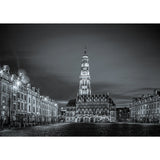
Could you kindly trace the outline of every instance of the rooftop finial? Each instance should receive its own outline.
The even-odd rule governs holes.
[[[84,51],[85,56],[87,52],[87,46],[85,44]]]

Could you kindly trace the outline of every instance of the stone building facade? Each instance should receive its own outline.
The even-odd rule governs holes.
[[[58,109],[58,122],[66,122],[66,106],[65,105],[63,106],[60,105]]]
[[[75,103],[72,105],[70,105],[70,101],[67,105],[66,108],[66,122],[74,122],[72,121],[79,122],[115,122],[116,120],[116,109],[115,105],[113,101],[109,96],[109,93],[105,94],[92,94],[91,91],[91,82],[89,66],[89,60],[86,49],[85,48],[82,58],[81,65],[81,69],[79,79],[79,88],[77,98],[75,99]]]
[[[75,121],[78,122],[115,122],[116,120],[116,109],[115,105],[113,101],[109,96],[109,93],[105,94],[91,94],[91,82],[89,64],[89,60],[86,49],[84,51],[83,57],[82,55],[81,70],[79,80],[79,88],[78,95],[76,101],[76,114]]]
[[[0,119],[1,125],[18,126],[16,125],[21,126],[34,125],[42,123],[50,123],[56,121],[56,119],[58,115],[58,106],[55,100],[45,96],[41,96],[40,93],[39,89],[34,88],[36,87],[31,87],[31,84],[25,82],[25,78],[22,72],[17,75],[13,74],[10,74],[10,70],[9,66],[5,65],[0,69]]]
[[[72,99],[74,100],[70,100],[66,106],[65,118],[65,122],[75,122],[76,110],[76,99]]]
[[[113,101],[109,96],[108,94],[99,95],[95,94],[96,95],[86,95],[78,96],[77,100],[76,109],[76,119],[75,117],[76,122],[111,122],[115,122],[116,120],[116,110],[115,105]]]
[[[129,122],[130,120],[130,111],[129,107],[122,107],[120,108],[116,108],[116,120],[119,122]]]
[[[134,122],[152,123],[156,123],[160,122],[160,91],[156,90],[154,90],[154,92],[151,96],[150,94],[146,95],[142,95],[141,97],[139,97],[133,99],[131,104],[130,105],[130,112],[131,120]]]

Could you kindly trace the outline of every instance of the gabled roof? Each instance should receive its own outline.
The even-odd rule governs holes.
[[[71,101],[70,99],[66,106],[76,106],[76,99],[72,99]]]

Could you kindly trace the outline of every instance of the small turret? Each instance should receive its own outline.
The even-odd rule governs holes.
[[[10,68],[8,65],[4,65],[2,69],[3,69],[3,71],[9,74]]]

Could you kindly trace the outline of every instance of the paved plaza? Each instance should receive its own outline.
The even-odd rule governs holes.
[[[156,124],[155,125],[151,124],[127,124],[123,123],[107,124],[101,124],[95,123],[97,124],[85,123],[62,123],[58,124],[55,124],[43,126],[36,126],[18,129],[5,129],[0,131],[0,136],[160,136],[160,125]]]

